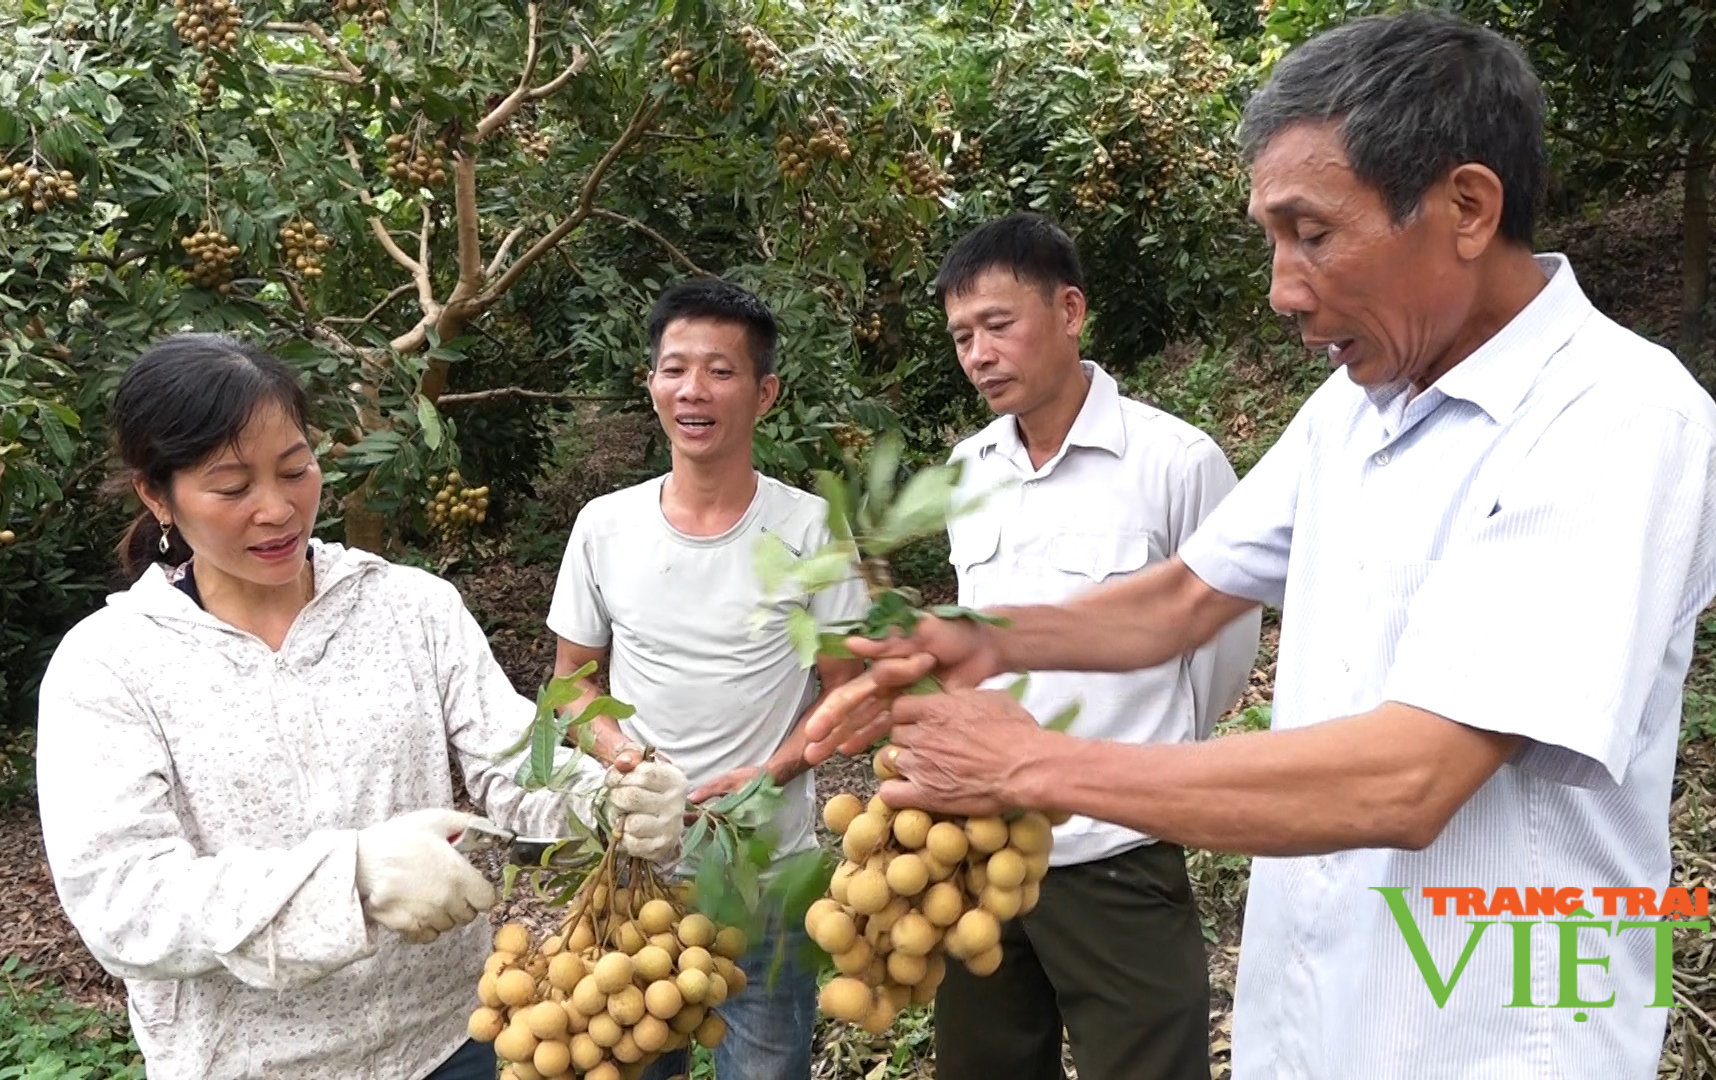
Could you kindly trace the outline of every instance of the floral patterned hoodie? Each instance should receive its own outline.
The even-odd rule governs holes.
[[[39,694],[38,791],[47,856],[62,903],[85,944],[106,969],[126,981],[133,1028],[152,1080],[258,1077],[318,1080],[413,1080],[427,1075],[463,1042],[490,936],[485,918],[417,946],[365,920],[355,885],[356,831],[413,809],[453,806],[451,767],[455,762],[476,805],[497,823],[528,835],[564,835],[569,810],[587,822],[602,773],[587,759],[572,798],[523,790],[513,781],[521,755],[495,760],[524,734],[535,708],[512,687],[454,586],[429,574],[338,545],[312,542],[315,590],[278,651],[202,611],[158,566],[68,632],[49,665]]]

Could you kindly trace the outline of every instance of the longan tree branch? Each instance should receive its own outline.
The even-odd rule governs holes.
[[[449,306],[458,305],[478,295],[486,279],[483,270],[476,187],[476,158],[469,148],[460,148],[454,152],[455,213],[459,270],[457,284],[448,301]]]
[[[269,74],[277,76],[309,78],[352,86],[364,85],[365,80],[360,76],[341,71],[334,71],[307,65],[287,64],[268,65]]]
[[[323,321],[329,323],[351,323],[358,329],[369,323],[397,298],[415,290],[416,286],[415,281],[398,286],[394,289],[365,315],[361,318],[341,317],[331,317]]]
[[[539,58],[539,9],[537,3],[529,3],[527,11],[527,51],[523,70],[518,87],[504,99],[485,117],[479,121],[474,141],[480,142],[504,125],[528,97]]]
[[[417,277],[426,274],[421,266],[402,250],[386,228],[378,213],[372,212],[369,218],[371,229],[384,249],[394,261]],[[361,174],[362,170],[361,158],[348,135],[344,140],[349,160],[355,171]],[[360,187],[358,191],[361,202],[368,208],[374,210],[373,200],[368,191]]]
[[[598,217],[625,225],[641,233],[654,241],[664,249],[672,260],[695,276],[710,277],[714,275],[700,267],[681,250],[654,229],[640,221],[625,215],[598,206],[591,210],[591,216]]]
[[[346,77],[335,81],[345,81],[360,86],[365,80],[362,70],[354,64],[342,48],[327,35],[323,28],[313,23],[269,22],[264,24],[263,29],[268,32],[307,35],[315,39],[327,55],[338,63]],[[320,69],[309,69],[316,72]]]
[[[553,249],[591,214],[596,193],[607,172],[621,155],[639,140],[653,122],[661,107],[659,100],[646,96],[640,103],[627,127],[593,168],[582,189],[577,207],[554,229],[539,240],[477,299],[481,309],[490,306],[510,289],[524,271]]]
[[[436,402],[437,407],[465,404],[474,404],[511,398],[573,402],[614,402],[635,400],[633,395],[612,395],[541,391],[512,387],[503,387],[473,392],[442,394]]]
[[[525,231],[525,226],[521,225],[511,230],[501,243],[485,272],[485,279],[491,278],[498,272],[506,257],[511,247]]]
[[[589,57],[580,47],[573,46],[574,58],[561,73],[547,83],[530,91],[527,96],[532,101],[541,100],[556,93],[581,72],[587,65]]]

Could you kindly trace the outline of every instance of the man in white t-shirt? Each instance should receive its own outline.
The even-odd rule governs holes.
[[[986,223],[963,237],[946,255],[935,283],[962,370],[999,417],[953,450],[968,495],[994,491],[977,512],[953,519],[948,530],[961,604],[973,607],[1059,602],[1166,562],[1238,481],[1220,447],[1204,432],[1158,409],[1122,396],[1114,378],[1079,354],[1086,311],[1084,278],[1075,244],[1063,230],[1038,215],[1021,212]],[[1060,1080],[1063,1027],[1082,1080],[1207,1080],[1209,986],[1201,925],[1181,846],[1080,815],[1056,828],[1049,872],[1034,911],[1004,925],[1002,967],[982,979],[952,964],[935,999],[938,1080]],[[1079,702],[1071,735],[1137,744],[1193,742],[1206,736],[1245,687],[1258,647],[1261,615],[1255,608],[1205,645],[1157,666],[1130,672],[1032,671],[1022,705],[1041,723]]]
[[[627,748],[651,745],[685,772],[696,803],[742,788],[764,770],[786,791],[777,826],[776,858],[814,848],[814,777],[803,757],[802,719],[820,694],[859,674],[859,661],[819,659],[814,672],[801,666],[785,626],[793,608],[807,608],[822,626],[862,618],[868,599],[856,573],[849,584],[810,596],[766,597],[754,572],[753,553],[759,535],[770,531],[797,553],[815,549],[830,540],[824,500],[757,473],[752,460],[753,428],[780,392],[774,366],[777,332],[774,316],[758,298],[732,283],[700,278],[669,287],[658,300],[649,318],[651,399],[672,448],[672,472],[589,502],[574,523],[547,621],[558,637],[557,675],[606,657],[612,694],[638,711],[626,721],[594,720],[595,756],[608,763]],[[786,962],[770,986],[773,940],[754,941],[744,962],[748,988],[719,1009],[729,1029],[714,1055],[719,1080],[808,1080],[816,1000],[815,974],[795,963],[802,927],[787,927]],[[644,1075],[651,1080],[690,1071],[683,1052],[662,1058]],[[759,609],[768,613],[764,627],[754,626]]]

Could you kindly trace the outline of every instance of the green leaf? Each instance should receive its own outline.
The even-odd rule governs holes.
[[[1042,726],[1047,730],[1057,732],[1065,732],[1076,719],[1081,710],[1082,704],[1081,700],[1076,700],[1062,709]]]
[[[600,715],[615,720],[624,720],[636,714],[636,708],[610,696],[603,695],[594,699],[573,719],[569,722],[568,727],[584,727]]]
[[[787,581],[791,580],[797,568],[797,559],[781,538],[772,532],[764,531],[757,539],[753,551],[753,568],[765,596],[775,596]]]
[[[683,847],[686,858],[701,861],[701,850],[708,840],[710,832],[710,818],[705,814],[700,813],[695,822],[686,836]]]
[[[789,610],[787,620],[787,636],[797,652],[800,667],[809,667],[814,664],[822,643],[821,633],[814,617],[807,609],[795,606]]]
[[[431,451],[438,449],[442,440],[442,431],[441,422],[434,403],[425,396],[419,396],[417,403],[417,415],[422,428],[425,442]]]
[[[1016,702],[1022,702],[1029,685],[1029,673],[1023,674],[1008,687],[1008,692]]]
[[[46,443],[63,464],[70,465],[75,456],[75,451],[65,427],[59,416],[51,409],[39,409],[37,415]]]
[[[918,538],[938,533],[945,528],[953,495],[957,484],[957,476],[954,470],[941,466],[933,466],[919,471],[908,482],[873,538],[877,543],[892,548]]]
[[[852,540],[851,503],[845,478],[831,471],[818,469],[815,474],[815,481],[819,493],[828,505],[827,523],[831,534],[836,541],[848,541]]]
[[[836,659],[855,659],[855,654],[846,646],[846,640],[849,634],[843,633],[820,633],[819,638],[818,656]]]
[[[551,717],[539,715],[533,722],[529,763],[531,786],[535,788],[546,788],[551,783],[555,769],[555,754],[562,737],[562,731]]]
[[[538,707],[557,713],[578,698],[581,691],[578,683],[596,669],[596,664],[592,662],[585,665],[577,671],[564,676],[559,676],[550,680],[539,699]]]
[[[894,498],[894,482],[904,450],[903,438],[896,432],[891,432],[875,444],[869,464],[867,498],[873,513],[886,514]]]

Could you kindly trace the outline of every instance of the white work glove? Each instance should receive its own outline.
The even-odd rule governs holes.
[[[673,765],[662,761],[643,761],[626,773],[610,766],[603,782],[608,791],[609,826],[620,835],[618,853],[659,863],[677,860],[683,836],[685,804],[688,787],[686,775]]]
[[[465,924],[494,905],[498,897],[492,885],[451,843],[476,817],[445,808],[429,808],[402,815],[359,831],[357,839],[356,884],[366,917],[415,943],[427,943],[454,926]]]

